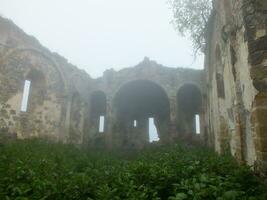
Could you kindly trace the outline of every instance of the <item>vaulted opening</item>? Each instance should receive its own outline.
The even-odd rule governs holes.
[[[114,99],[114,106],[116,114],[116,126],[119,132],[121,132],[123,136],[134,142],[134,140],[139,140],[149,142],[150,134],[152,132],[160,138],[163,134],[167,134],[167,128],[169,121],[170,110],[169,101],[167,96],[163,88],[157,84],[151,81],[145,80],[138,80],[127,83],[121,88],[117,93]]]
[[[200,132],[200,115],[201,111],[202,99],[201,93],[198,87],[192,84],[184,84],[179,90],[177,94],[177,128],[179,133],[184,134],[199,134]]]

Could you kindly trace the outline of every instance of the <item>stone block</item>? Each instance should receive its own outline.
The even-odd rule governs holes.
[[[255,127],[256,137],[258,137],[262,138],[267,137],[267,125],[265,124],[257,124]]]
[[[267,1],[265,0],[256,0],[254,5],[256,9],[256,10],[261,11],[266,11],[267,9]]]
[[[251,73],[251,78],[254,79],[262,79],[267,77],[267,65],[262,64],[262,65],[253,66],[253,69],[252,67],[250,71]]]
[[[267,35],[265,36],[264,36],[256,40],[253,41],[255,42],[250,42],[249,48],[249,52],[252,53],[260,51],[267,51]]]
[[[263,138],[258,137],[258,139],[257,137],[254,141],[255,143],[255,147],[258,151],[267,152],[267,137]]]
[[[262,63],[265,58],[267,58],[267,51],[265,50],[260,50],[262,51],[258,51],[250,53],[250,58],[249,60],[252,65],[258,65]]]
[[[257,163],[257,168],[256,166],[257,169],[256,170],[261,172],[262,175],[266,176],[267,174],[267,162],[266,161],[258,160]]]
[[[267,161],[267,152],[265,152],[257,151],[257,156],[259,160],[263,161]]]
[[[267,107],[267,92],[262,92],[258,94],[257,95],[253,103],[253,107],[257,108],[258,107]]]
[[[256,124],[257,123],[261,125],[265,125],[267,122],[267,109],[265,108],[259,108],[257,110],[256,108],[257,118]]]

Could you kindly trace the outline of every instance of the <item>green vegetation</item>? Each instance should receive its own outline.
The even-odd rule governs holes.
[[[173,24],[178,33],[183,36],[187,36],[191,39],[195,53],[200,52],[204,52],[204,48],[206,44],[206,31],[208,20],[210,16],[212,9],[212,0],[168,0],[169,3],[172,9],[173,15]]]
[[[258,200],[267,200],[267,187],[257,177],[253,176],[250,170],[246,166],[238,167],[237,163],[229,156],[218,156],[207,149],[197,148],[181,145],[177,145],[170,147],[153,147],[140,153],[112,153],[81,150],[71,145],[53,144],[45,141],[36,140],[32,141],[21,141],[0,145],[0,200],[17,199],[17,200],[36,199],[48,200],[61,199],[75,199],[80,200],[84,199],[113,200],[125,199],[136,200],[158,200],[162,199],[171,200]]]

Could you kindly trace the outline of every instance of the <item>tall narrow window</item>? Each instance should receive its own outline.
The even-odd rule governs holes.
[[[21,106],[21,111],[23,112],[27,112],[28,104],[29,97],[30,91],[31,81],[27,80],[25,80],[23,94]]]
[[[149,140],[150,142],[159,141],[159,137],[158,134],[157,129],[154,122],[154,118],[149,118]]]
[[[99,133],[104,133],[105,119],[105,117],[104,116],[100,116],[99,119]]]
[[[199,115],[195,115],[195,126],[196,134],[200,134],[200,116]]]
[[[137,120],[134,120],[134,125],[133,123],[134,127],[137,127]]]

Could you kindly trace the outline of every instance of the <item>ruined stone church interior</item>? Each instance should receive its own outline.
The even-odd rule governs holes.
[[[102,77],[95,79],[84,71],[68,62],[66,58],[54,53],[39,43],[37,39],[27,34],[9,19],[0,16],[0,128],[8,130],[8,137],[18,139],[41,138],[95,148],[114,149],[143,149],[150,143],[171,144],[181,141],[185,141],[191,144],[202,145],[209,147],[219,154],[230,153],[238,162],[253,166],[253,170],[258,171],[262,174],[267,174],[267,0],[214,0],[214,8],[207,26],[204,69],[174,68],[162,65],[144,55],[144,59],[134,66],[118,70],[109,69],[104,72]],[[148,134],[152,130],[154,135]]]

